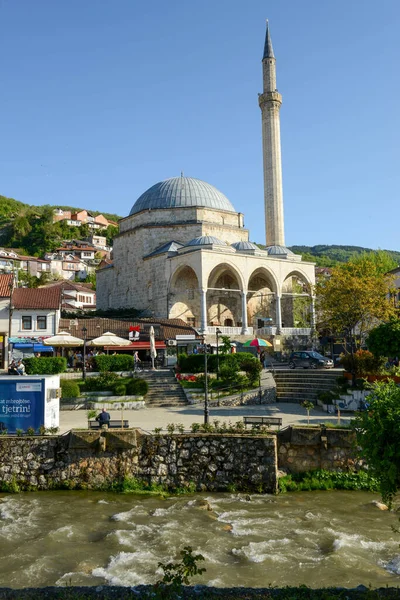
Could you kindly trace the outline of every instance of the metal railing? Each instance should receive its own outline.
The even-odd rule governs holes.
[[[221,333],[223,335],[241,335],[242,333],[243,328],[241,327],[233,327],[213,326],[207,326],[207,333],[216,335],[217,328]],[[249,335],[253,335],[253,327],[248,327],[247,330]]]

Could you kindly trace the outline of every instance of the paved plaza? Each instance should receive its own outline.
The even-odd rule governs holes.
[[[138,427],[146,431],[150,431],[160,427],[164,429],[170,423],[183,424],[186,430],[190,430],[191,424],[195,422],[204,423],[204,408],[202,404],[166,408],[150,407],[137,410],[124,410],[124,419],[128,419],[130,427]],[[307,415],[306,410],[296,403],[277,403],[277,404],[230,407],[210,407],[210,423],[214,420],[235,422],[242,419],[246,415],[261,415],[282,417],[283,427],[290,425],[307,425]],[[69,410],[60,412],[60,428],[61,434],[73,428],[87,428],[87,410]],[[337,416],[329,415],[318,407],[310,411],[310,424],[318,424],[327,422],[338,423]],[[121,410],[109,411],[112,419],[121,419]],[[348,423],[352,417],[349,416],[341,417],[341,423]]]

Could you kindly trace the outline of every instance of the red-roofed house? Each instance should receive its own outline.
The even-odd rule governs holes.
[[[10,342],[12,343],[12,354],[15,359],[21,356],[28,356],[38,352],[52,352],[52,348],[41,345],[43,339],[56,334],[58,330],[61,313],[60,309],[61,303],[61,291],[59,287],[49,288],[18,288],[13,291],[11,302],[12,309]]]

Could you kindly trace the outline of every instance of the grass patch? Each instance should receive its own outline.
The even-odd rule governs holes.
[[[177,488],[169,488],[166,486],[159,484],[150,484],[133,477],[127,477],[122,480],[111,485],[109,491],[126,494],[147,495],[159,496],[164,497],[172,495],[180,495],[191,494],[196,491],[196,487],[194,483],[190,483],[187,487]]]
[[[280,493],[301,491],[332,490],[344,490],[367,491],[379,492],[378,480],[364,471],[352,472],[348,472],[319,470],[287,475],[279,479],[278,488]]]

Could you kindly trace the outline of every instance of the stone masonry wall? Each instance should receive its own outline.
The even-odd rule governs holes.
[[[332,470],[345,470],[352,469],[357,466],[355,436],[352,431],[346,430],[322,428],[291,427],[278,432],[278,468],[291,473],[296,473],[319,469]]]
[[[105,488],[127,477],[135,477],[147,483],[156,483],[171,487],[187,487],[194,484],[197,490],[226,490],[231,485],[236,485],[238,490],[267,491],[272,493],[276,491],[276,438],[272,436],[254,436],[198,434],[169,435],[149,435],[137,430],[122,431],[72,431],[67,435],[55,437],[28,437],[18,438],[4,435],[0,439],[0,484],[18,484],[22,489],[41,490],[64,487],[71,489],[77,488],[94,489]]]
[[[304,428],[285,428],[276,435],[204,434],[150,435],[139,430],[92,431],[76,430],[66,435],[50,437],[22,437],[0,436],[0,486],[18,484],[22,489],[43,490],[63,487],[67,488],[102,489],[127,477],[135,477],[147,483],[157,483],[173,488],[194,486],[199,491],[224,491],[234,487],[237,491],[276,492],[278,467],[289,472],[298,472],[321,468],[329,470],[344,470],[356,466],[354,434],[348,430]]]

